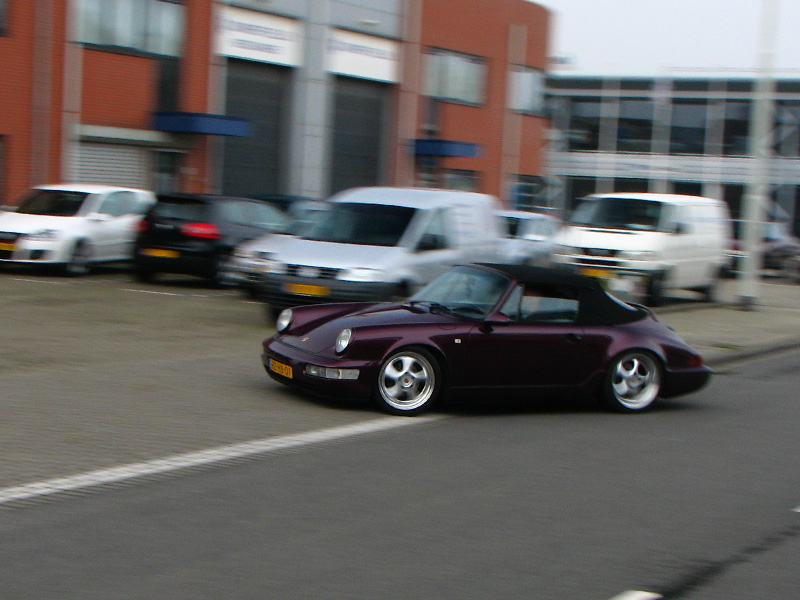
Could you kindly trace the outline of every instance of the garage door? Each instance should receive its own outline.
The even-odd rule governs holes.
[[[353,187],[378,185],[384,180],[386,157],[386,136],[390,103],[391,86],[381,83],[339,76],[336,80],[331,167],[331,193]]]
[[[77,181],[88,183],[127,186],[147,189],[151,188],[150,150],[141,147],[100,143],[81,143],[78,147],[78,154],[76,164]]]
[[[225,137],[224,142],[222,188],[225,194],[241,196],[255,196],[280,193],[289,152],[284,142],[285,130],[289,123],[287,102],[291,72],[290,68],[242,60],[228,59],[227,76],[226,115],[247,118],[253,126],[253,135],[249,137]]]

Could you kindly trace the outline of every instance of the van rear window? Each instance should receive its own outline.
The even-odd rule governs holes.
[[[397,245],[417,209],[397,206],[360,203],[331,203],[329,209],[320,213],[303,237],[311,240],[364,245],[387,246]]]

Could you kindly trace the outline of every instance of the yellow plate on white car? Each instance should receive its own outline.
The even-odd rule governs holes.
[[[11,243],[0,243],[0,250],[13,252],[15,249],[15,244]]]
[[[269,361],[269,369],[274,372],[282,376],[290,379],[293,378],[293,371],[292,366],[283,363],[270,358]]]
[[[310,296],[328,296],[330,293],[330,287],[306,284],[288,283],[284,283],[282,286],[283,291],[294,294]]]
[[[150,248],[146,248],[141,250],[141,254],[149,256],[159,257],[166,258],[176,258],[180,256],[180,253],[177,251],[160,249]]]

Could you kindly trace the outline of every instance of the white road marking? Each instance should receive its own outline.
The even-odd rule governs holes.
[[[662,596],[658,594],[648,592],[640,591],[627,591],[614,597],[610,600],[657,600],[662,598]]]
[[[417,425],[444,418],[440,416],[410,418],[400,417],[386,417],[369,421],[291,435],[261,439],[166,457],[117,467],[92,471],[72,476],[47,480],[8,488],[0,489],[0,505],[59,493],[72,491],[190,468],[209,465],[226,461],[332,441],[365,434],[389,430],[409,425]]]
[[[157,295],[176,296],[185,296],[185,294],[174,293],[170,292],[155,291],[134,289],[130,288],[123,288],[123,291],[130,292],[149,294]]]

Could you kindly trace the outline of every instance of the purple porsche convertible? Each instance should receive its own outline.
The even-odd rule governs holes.
[[[645,307],[624,303],[605,292],[597,279],[549,269],[517,265],[480,265],[455,266],[404,302],[325,304],[286,309],[278,317],[276,335],[263,341],[263,365],[271,377],[281,383],[321,396],[374,400],[381,409],[398,415],[414,415],[430,408],[440,397],[503,392],[532,395],[552,393],[594,395],[608,408],[625,413],[646,410],[658,397],[667,398],[696,391],[708,382],[711,372],[700,355]]]

